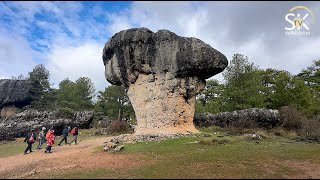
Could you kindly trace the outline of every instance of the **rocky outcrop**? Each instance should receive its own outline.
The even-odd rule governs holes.
[[[197,126],[202,127],[206,127],[214,125],[223,127],[230,126],[238,127],[243,128],[255,127],[266,128],[272,128],[278,126],[282,124],[282,120],[280,119],[280,115],[278,110],[267,109],[251,108],[250,109],[236,110],[237,111],[218,113],[219,114],[202,113],[196,114],[194,118],[194,122]]]
[[[40,130],[44,125],[47,129],[53,126],[56,134],[60,135],[64,126],[66,125],[70,125],[72,126],[77,125],[81,128],[88,128],[93,119],[94,114],[92,111],[76,112],[72,118],[64,118],[60,116],[58,111],[49,112],[47,111],[41,112],[34,110],[27,110],[20,113],[15,114],[9,118],[0,119],[0,140],[11,140],[18,137],[22,137],[26,133],[33,127],[36,131]]]
[[[0,79],[0,108],[6,106],[10,106],[14,105],[16,107],[22,107],[28,105],[31,101],[32,94],[31,90],[33,86],[32,82],[28,80],[22,80],[4,79]]]
[[[127,143],[144,142],[159,141],[171,139],[176,139],[184,137],[194,137],[198,136],[192,133],[175,133],[173,134],[124,134],[117,136],[116,136],[109,141],[109,142],[114,143]]]
[[[137,124],[135,134],[168,134],[197,132],[193,124],[195,96],[205,88],[205,79],[222,72],[227,66],[228,62],[224,55],[199,39],[193,38],[180,37],[174,33],[167,30],[160,30],[155,33],[146,28],[134,28],[118,32],[112,36],[106,44],[103,50],[103,60],[105,67],[105,75],[108,82],[115,85],[121,85],[127,89],[127,93],[135,111],[137,119]]]

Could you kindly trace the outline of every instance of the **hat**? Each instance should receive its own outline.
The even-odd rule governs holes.
[[[46,128],[44,127],[42,127],[42,130],[46,130]]]

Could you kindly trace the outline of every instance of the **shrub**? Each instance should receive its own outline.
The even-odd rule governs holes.
[[[307,120],[307,118],[300,112],[295,108],[293,107],[288,106],[284,106],[279,109],[280,117],[282,122],[282,127],[287,130],[295,130],[297,131],[301,129],[302,127],[303,122]]]
[[[101,125],[99,123],[99,119],[96,117],[98,116],[94,116],[92,121],[90,125],[91,127],[96,129],[101,128]]]
[[[117,120],[113,120],[110,125],[110,129],[111,133],[127,132],[128,132],[129,128],[129,127],[126,121]]]
[[[305,138],[307,140],[313,140],[320,141],[320,115],[317,117],[311,118],[304,121],[303,120],[301,134],[303,138]]]
[[[279,127],[275,128],[270,131],[276,136],[278,136],[285,137],[287,133],[286,132],[283,128]]]

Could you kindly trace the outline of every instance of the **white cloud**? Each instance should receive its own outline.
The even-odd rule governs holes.
[[[36,56],[40,56],[42,55],[38,53],[31,49],[29,45],[23,37],[19,35],[10,33],[0,28],[0,76],[9,78],[7,77],[17,76],[21,74],[25,76],[31,71],[36,64],[33,58],[33,56],[38,55]]]
[[[104,76],[104,67],[102,59],[102,50],[104,46],[103,44],[98,44],[94,42],[86,42],[78,46],[56,46],[48,56],[48,62],[47,67],[50,72],[51,81],[55,83],[55,87],[58,87],[58,83],[64,79],[68,77],[70,80],[74,81],[80,77],[89,77],[94,84],[97,90],[102,90],[109,84],[106,80]]]
[[[167,29],[176,33],[177,35],[198,38],[209,44],[224,54],[230,61],[233,54],[238,53],[246,55],[250,61],[262,68],[274,68],[287,70],[294,74],[311,64],[313,60],[320,58],[317,47],[320,42],[320,34],[314,31],[312,37],[308,38],[298,37],[294,38],[286,37],[284,33],[284,28],[285,22],[284,17],[290,8],[296,5],[294,2],[280,2],[277,4],[266,2],[257,2],[250,6],[244,2],[239,2],[235,5],[230,3],[222,2],[203,2],[199,4],[192,2],[133,2],[130,11],[117,12],[120,21],[128,16],[131,27],[146,27],[155,32],[161,29]],[[320,8],[316,8],[314,3],[309,2],[304,5],[311,6],[316,15]],[[221,75],[218,75],[213,78],[223,79]],[[320,27],[319,23],[314,28]]]
[[[83,9],[83,5],[79,2],[14,2],[6,3],[0,2],[0,7],[4,10],[0,12],[1,16],[9,18],[12,21],[3,21],[4,25],[3,29],[7,29],[11,33],[8,33],[4,30],[0,31],[0,77],[6,77],[17,76],[21,73],[25,75],[32,70],[35,65],[42,62],[50,72],[50,81],[55,84],[54,87],[57,87],[59,82],[68,76],[71,80],[75,80],[82,76],[90,77],[98,91],[109,85],[104,77],[104,68],[102,58],[102,49],[105,45],[100,43],[101,40],[92,41],[92,38],[99,37],[104,37],[106,24],[97,23],[95,19],[89,15],[84,18],[79,16]],[[45,32],[44,38],[39,38],[36,36],[31,36],[30,28],[34,28],[35,25]],[[44,52],[41,54],[31,48],[35,46]],[[37,19],[35,15],[43,15],[47,18]],[[40,48],[40,46],[47,46],[47,48]],[[28,38],[32,40],[27,41]]]
[[[102,60],[102,50],[109,37],[122,30],[134,27],[146,27],[155,32],[161,29],[167,29],[174,32],[179,36],[196,37],[209,44],[224,54],[231,60],[233,54],[241,53],[249,57],[249,60],[262,68],[270,67],[280,69],[285,69],[295,74],[311,64],[313,60],[320,58],[317,47],[320,42],[319,33],[315,32],[310,39],[294,39],[286,37],[283,32],[285,22],[283,17],[293,4],[282,2],[277,5],[273,3],[263,2],[257,2],[250,6],[244,2],[236,2],[236,5],[224,2],[202,2],[198,4],[194,2],[133,2],[129,8],[113,13],[107,11],[99,6],[86,9],[81,2],[0,2],[0,15],[12,20],[7,22],[3,21],[0,27],[0,77],[9,77],[21,74],[27,75],[37,63],[42,62],[49,70],[51,74],[51,81],[57,87],[59,82],[68,76],[72,81],[82,76],[86,76],[92,79],[97,89],[101,90],[110,84],[104,78],[104,68]],[[31,41],[27,40],[30,35],[30,28],[36,26],[45,31],[45,38],[36,38]],[[58,22],[53,22],[45,18],[38,20],[35,16],[44,13]],[[33,46],[47,46],[41,54],[33,50]],[[319,8],[313,8],[314,15],[319,16]],[[222,73],[212,77],[222,80]],[[100,21],[97,21],[96,17],[100,17]]]
[[[122,30],[128,29],[132,27],[132,26],[129,21],[129,18],[126,16],[119,15],[115,14],[107,14],[107,17],[110,22],[109,23],[108,28],[107,26],[107,30],[111,35],[111,36],[116,33]]]

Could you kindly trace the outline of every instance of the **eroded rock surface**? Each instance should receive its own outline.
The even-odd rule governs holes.
[[[118,32],[112,36],[106,44],[103,51],[103,60],[105,67],[105,74],[106,78],[111,84],[124,86],[127,90],[127,93],[135,111],[137,119],[137,124],[135,134],[156,134],[193,133],[197,132],[193,124],[195,96],[203,90],[205,86],[205,79],[222,72],[227,66],[228,62],[224,55],[199,39],[193,38],[180,37],[174,33],[167,30],[160,30],[155,33],[146,28],[134,28]]]
[[[195,115],[194,121],[197,126],[203,127],[207,127],[215,125],[223,127],[230,126],[238,127],[243,128],[257,127],[264,128],[273,128],[278,126],[282,124],[282,121],[278,110],[254,108],[250,108],[248,109],[238,110],[230,112],[224,112],[215,114],[207,113],[200,113]]]
[[[41,112],[36,110],[27,110],[22,112],[14,114],[14,115],[7,118],[0,118],[0,140],[11,140],[15,138],[22,137],[33,128],[38,132],[43,126],[48,129],[53,125],[56,135],[60,135],[64,126],[67,125],[77,125],[81,128],[88,128],[93,119],[94,114],[93,111],[75,112],[72,118],[61,117],[57,111],[51,111],[53,112],[45,111]]]
[[[0,80],[0,118],[8,117],[12,115],[16,112],[17,108],[22,107],[29,105],[32,99],[32,90],[33,84],[31,81],[27,80],[2,79],[0,79]]]

